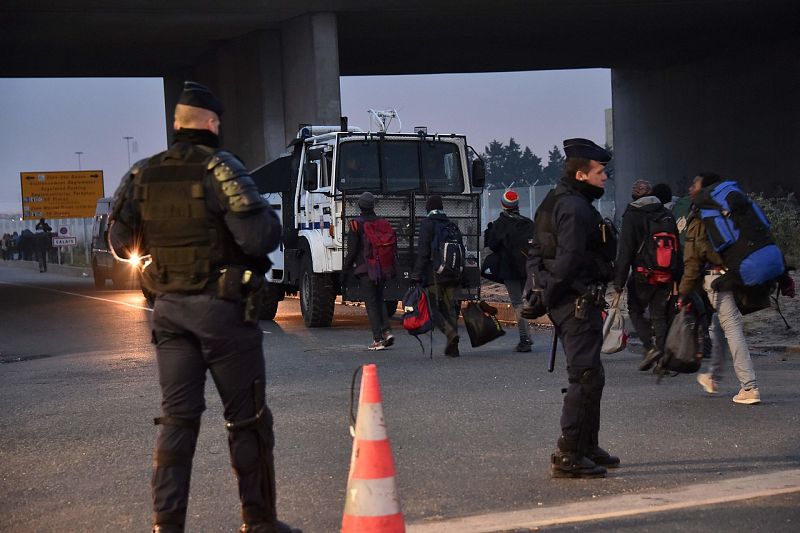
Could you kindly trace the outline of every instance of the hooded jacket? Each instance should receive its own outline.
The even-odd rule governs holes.
[[[643,196],[629,203],[623,216],[623,222],[619,240],[619,245],[616,262],[614,285],[617,289],[625,286],[630,270],[638,266],[637,259],[637,254],[644,243],[650,236],[650,231],[648,221],[654,214],[661,213],[671,215],[670,211],[664,207],[658,198],[654,196]],[[678,230],[673,218],[671,231],[678,236]]]

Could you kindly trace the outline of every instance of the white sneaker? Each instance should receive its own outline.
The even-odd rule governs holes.
[[[378,350],[382,350],[386,349],[383,339],[379,341],[375,341],[367,348],[370,350],[374,350],[372,351]]]
[[[751,405],[760,403],[760,394],[758,388],[752,387],[754,388],[746,389],[742,388],[737,395],[734,396],[732,400],[735,403]]]
[[[707,373],[701,373],[697,375],[697,381],[701,386],[707,394],[714,395],[718,393],[717,386],[716,382],[712,379],[711,374]]]

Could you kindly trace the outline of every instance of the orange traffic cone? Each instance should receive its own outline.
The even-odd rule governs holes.
[[[359,403],[342,526],[341,533],[405,533],[405,527],[397,493],[395,478],[396,473],[390,443],[388,439],[382,410],[381,395],[376,365],[364,365],[359,399]]]

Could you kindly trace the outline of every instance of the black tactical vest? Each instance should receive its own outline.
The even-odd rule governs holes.
[[[617,242],[617,230],[611,222],[603,219],[599,212],[586,200],[588,209],[592,211],[591,229],[587,236],[587,249],[580,271],[582,277],[587,281],[595,281],[606,282],[613,279],[613,262],[616,256]],[[534,231],[537,242],[541,249],[543,267],[547,269],[551,268],[556,255],[558,236],[556,232],[554,216],[556,204],[560,198],[570,194],[578,195],[585,200],[578,192],[569,187],[563,185],[559,185],[549,192],[536,212],[534,223]]]
[[[202,292],[210,280],[218,278],[220,268],[230,264],[247,265],[249,259],[238,247],[224,224],[223,215],[211,213],[207,207],[205,195],[205,184],[208,177],[208,162],[213,154],[212,149],[180,143],[151,158],[135,178],[133,195],[138,204],[142,227],[143,238],[153,262],[145,268],[142,281],[146,288],[157,293],[182,292],[194,293]]]

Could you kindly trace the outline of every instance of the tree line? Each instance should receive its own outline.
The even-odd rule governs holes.
[[[486,164],[486,183],[488,187],[500,187],[521,186],[532,185],[538,182],[539,185],[555,184],[562,177],[564,166],[565,156],[558,146],[554,145],[547,155],[547,163],[543,165],[543,159],[535,154],[528,146],[524,148],[511,137],[507,145],[495,139],[487,146],[481,156]],[[613,171],[613,160],[607,167],[607,172],[611,179]]]

